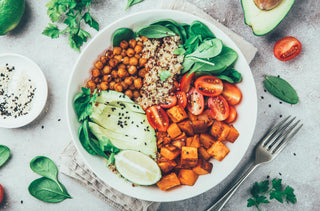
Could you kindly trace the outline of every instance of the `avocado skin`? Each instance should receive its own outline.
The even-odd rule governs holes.
[[[254,0],[241,0],[242,9],[244,14],[244,23],[252,28],[253,34],[257,36],[263,36],[269,33],[275,29],[283,20],[287,15],[291,9],[295,1],[296,0],[293,0],[291,5],[287,9],[284,16],[283,16],[280,21],[279,19],[277,23],[273,25],[273,27],[267,29],[266,31],[262,32],[259,33],[255,31],[252,25],[251,25],[247,22],[246,13],[246,9],[244,5],[244,2],[247,1],[251,1],[255,4],[253,1]],[[277,9],[277,7],[271,10],[270,11]],[[257,7],[256,8],[257,10],[261,10]],[[282,0],[285,1],[287,0]],[[266,12],[268,12],[267,10]]]

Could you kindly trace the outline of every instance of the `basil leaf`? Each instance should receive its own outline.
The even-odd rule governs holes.
[[[7,162],[10,157],[10,150],[7,146],[3,145],[0,145],[0,167],[1,167]]]
[[[52,203],[57,203],[72,197],[67,193],[62,191],[56,182],[52,181],[52,180],[45,177],[43,177],[33,181],[29,186],[28,189],[29,193],[36,198],[42,201]]]
[[[129,28],[120,28],[116,30],[113,35],[112,40],[113,46],[118,46],[118,47],[120,46],[120,42],[124,40],[129,41],[131,39],[135,38],[134,32]]]
[[[128,0],[127,5],[125,9],[126,10],[130,7],[143,1],[145,0]]]
[[[148,25],[143,27],[138,30],[137,30],[136,34],[139,35],[144,36],[150,38],[161,38],[169,36],[175,36],[175,33],[166,27],[161,25]]]
[[[164,81],[172,75],[169,71],[165,70],[163,72],[162,70],[159,74],[161,82],[162,81]]]
[[[285,80],[278,77],[272,76],[266,76],[264,83],[265,88],[273,95],[281,100],[290,104],[294,104],[298,103],[299,99],[299,98],[296,92],[292,86],[286,81]]]

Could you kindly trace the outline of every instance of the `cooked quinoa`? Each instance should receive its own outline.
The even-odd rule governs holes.
[[[140,91],[141,96],[135,101],[144,108],[161,103],[165,103],[168,98],[171,91],[174,87],[174,82],[177,76],[183,68],[182,64],[184,57],[183,55],[177,55],[172,52],[177,49],[181,42],[179,36],[172,36],[159,39],[149,39],[144,42],[144,47],[142,53],[143,53],[142,57],[147,59],[146,69],[148,70],[143,82],[143,85]],[[160,81],[159,73],[166,70],[172,74],[164,81]]]

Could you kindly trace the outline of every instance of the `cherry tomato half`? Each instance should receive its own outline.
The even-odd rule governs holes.
[[[167,129],[169,125],[169,119],[167,114],[159,105],[156,105],[149,107],[146,111],[148,121],[151,126],[159,131],[165,132]]]
[[[178,102],[177,102],[181,107],[185,108],[187,105],[187,97],[186,93],[182,91],[178,91],[177,93],[176,91],[176,95]]]
[[[160,106],[163,108],[170,108],[176,105],[177,103],[177,98],[175,94],[173,93],[172,92],[169,96],[169,97],[165,103],[161,103]]]
[[[241,100],[242,96],[242,94],[239,88],[232,84],[228,83],[224,83],[223,85],[223,89],[222,96],[226,99],[229,104],[230,105],[234,105],[238,104]]]
[[[4,193],[2,185],[0,183],[0,204],[2,202],[4,195]]]
[[[290,37],[285,37],[276,42],[276,43],[273,50],[274,54],[275,57],[282,61],[287,61],[297,56],[301,51],[301,43],[296,38],[289,36]]]
[[[198,91],[196,88],[192,87],[191,88],[188,93],[187,96],[188,101],[187,102],[187,108],[189,111],[190,112],[195,115],[199,115],[203,112],[204,108],[204,98],[202,94],[198,92]]]
[[[208,107],[210,108],[211,116],[214,120],[215,119],[219,121],[222,121],[228,118],[229,114],[229,107],[228,103],[225,98],[221,95],[217,95],[219,96],[210,97],[208,100]]]
[[[207,75],[208,76],[203,76],[198,78],[195,82],[194,84],[196,89],[203,95],[206,96],[216,96],[221,94],[223,90],[223,85],[222,81],[218,78],[213,76]]]
[[[224,120],[224,122],[229,123],[234,122],[237,117],[237,112],[235,108],[233,107],[235,106],[229,106],[229,114],[228,118]]]
[[[191,73],[192,74],[188,75],[189,73],[186,73],[182,78],[180,83],[180,87],[181,91],[185,91],[183,92],[188,93],[195,78],[195,73]]]

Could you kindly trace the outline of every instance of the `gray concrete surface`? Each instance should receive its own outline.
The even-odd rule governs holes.
[[[281,204],[277,202],[261,206],[262,210],[301,210],[308,211],[320,209],[319,197],[320,193],[320,147],[319,143],[320,105],[320,85],[319,81],[320,75],[319,63],[320,59],[320,40],[318,36],[320,32],[320,5],[319,1],[303,0],[297,0],[289,14],[274,31],[265,36],[258,37],[253,34],[250,28],[244,24],[242,8],[239,0],[196,0],[191,2],[204,10],[222,23],[254,44],[258,49],[258,53],[251,65],[252,72],[256,83],[258,98],[258,119],[252,143],[240,164],[225,181],[209,191],[191,199],[176,202],[162,203],[158,210],[164,211],[171,210],[203,210],[216,200],[244,170],[247,164],[252,158],[252,151],[255,144],[264,133],[280,116],[295,115],[304,122],[303,129],[280,155],[272,162],[259,167],[244,183],[223,210],[256,210],[252,208],[246,208],[246,202],[249,197],[249,190],[255,181],[265,180],[267,176],[281,178],[284,183],[294,187],[298,202],[294,205]],[[27,187],[31,181],[37,177],[29,168],[29,162],[35,155],[45,155],[56,161],[59,154],[70,140],[65,117],[65,98],[67,83],[74,63],[80,54],[69,48],[67,38],[63,36],[55,41],[40,34],[49,21],[46,14],[45,1],[27,0],[26,12],[20,25],[16,29],[5,36],[0,37],[0,54],[9,52],[23,54],[34,60],[43,70],[48,80],[49,90],[49,98],[45,111],[34,123],[19,129],[0,129],[0,143],[9,146],[12,150],[12,157],[5,167],[0,169],[0,182],[5,188],[6,194],[5,203],[0,206],[1,210],[114,210],[101,200],[90,193],[73,180],[63,175],[59,176],[73,198],[58,204],[51,204],[43,203],[35,199],[28,194]],[[101,28],[124,15],[151,8],[155,8],[159,1],[147,0],[124,12],[126,1],[98,0],[93,0],[92,12],[100,24]],[[279,100],[264,91],[263,82],[265,75],[279,75],[291,83],[296,90],[300,98],[300,102],[294,106],[284,103],[280,104]],[[281,62],[274,57],[272,52],[274,44],[277,40],[286,36],[293,36],[299,39],[303,46],[301,54],[293,60],[286,62]],[[89,29],[93,37],[97,32]]]

